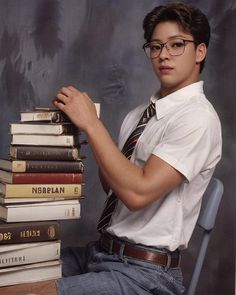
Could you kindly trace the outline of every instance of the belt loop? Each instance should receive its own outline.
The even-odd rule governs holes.
[[[167,254],[167,262],[165,267],[164,268],[165,271],[168,271],[169,267],[170,269],[171,261],[171,255],[167,250],[166,256]]]
[[[180,267],[181,261],[181,254],[179,252],[178,257],[178,266],[176,267]]]
[[[113,254],[113,248],[114,240],[112,239],[110,239],[109,248],[108,252],[110,253],[108,254]]]
[[[127,263],[126,257],[125,259],[124,256],[125,243],[121,243],[120,246],[119,253],[119,257],[121,260],[122,261],[125,263]]]
[[[122,260],[123,258],[123,256],[125,245],[126,244],[122,243],[120,244],[119,255]]]

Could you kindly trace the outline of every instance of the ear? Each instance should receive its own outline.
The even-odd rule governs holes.
[[[199,43],[201,44],[197,45],[196,52],[196,63],[200,63],[201,62],[205,59],[207,51],[206,45],[203,43]]]

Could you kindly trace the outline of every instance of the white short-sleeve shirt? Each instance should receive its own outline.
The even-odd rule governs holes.
[[[221,124],[216,112],[205,96],[203,90],[203,82],[201,81],[185,87],[161,99],[157,99],[157,95],[153,95],[150,99],[156,103],[156,116],[151,118],[137,143],[131,159],[136,165],[143,167],[151,154],[155,155],[165,161],[185,176],[186,181],[163,198],[157,200],[145,208],[138,211],[132,212],[119,200],[107,231],[119,237],[136,243],[140,243],[149,246],[164,247],[172,251],[178,248],[182,249],[187,247],[199,214],[202,196],[208,184],[216,166],[221,157],[222,140],[221,135]],[[119,148],[121,149],[129,135],[135,127],[148,103],[138,107],[129,113],[122,124],[119,139]]]

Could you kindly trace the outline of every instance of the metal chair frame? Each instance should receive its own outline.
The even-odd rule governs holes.
[[[187,293],[187,295],[194,295],[196,290],[202,268],[206,253],[211,233],[214,227],[217,214],[223,193],[224,189],[222,182],[218,179],[213,177],[210,182],[205,192],[203,197],[203,201],[205,200],[202,205],[201,211],[198,219],[197,224],[202,230],[202,238],[201,243],[199,247],[196,261],[190,282]]]

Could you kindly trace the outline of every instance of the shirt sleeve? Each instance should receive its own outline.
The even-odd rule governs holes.
[[[191,181],[196,175],[202,171],[214,168],[214,167],[220,159],[221,155],[221,129],[219,120],[210,113],[204,113],[196,111],[194,114],[186,114],[178,120],[174,120],[167,128],[161,142],[154,149],[152,153],[165,161],[185,176],[188,181]]]

